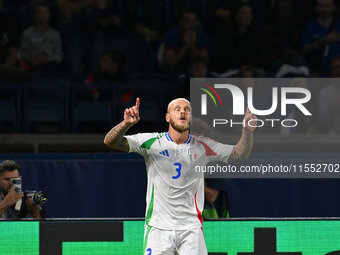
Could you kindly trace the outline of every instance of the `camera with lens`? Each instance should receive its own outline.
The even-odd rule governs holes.
[[[34,191],[24,191],[25,194],[27,198],[31,199],[34,205],[39,205],[43,204],[47,202],[47,194],[42,191],[38,191],[32,190]],[[22,191],[22,182],[21,178],[17,177],[19,178],[12,178],[12,186],[15,187],[15,192],[17,193]]]
[[[26,196],[31,199],[34,205],[39,205],[43,204],[47,202],[47,194],[42,191],[25,191]]]

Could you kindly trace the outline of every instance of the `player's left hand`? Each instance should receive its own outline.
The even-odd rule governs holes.
[[[255,129],[257,124],[257,119],[256,115],[251,112],[247,106],[245,117],[244,115],[245,127],[244,125],[244,129],[243,127],[244,131],[252,133]],[[252,121],[251,122],[250,120],[254,120]],[[249,123],[249,122],[250,121],[250,122],[250,126]]]

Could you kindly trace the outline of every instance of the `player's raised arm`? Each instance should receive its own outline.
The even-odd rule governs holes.
[[[139,114],[139,110],[140,100],[139,98],[136,99],[136,103],[133,107],[127,108],[125,109],[124,114],[124,119],[121,123],[117,125],[108,132],[105,137],[104,142],[107,146],[113,149],[122,151],[127,152],[129,151],[129,145],[127,140],[124,136],[128,129],[135,124],[140,120]]]
[[[233,150],[229,158],[230,161],[245,159],[249,156],[253,146],[253,133],[255,129],[256,123],[256,121],[253,121],[253,125],[251,126],[248,125],[248,121],[252,119],[256,119],[256,117],[247,107],[247,110],[244,118],[245,126],[242,130],[242,135],[240,139],[233,149]]]

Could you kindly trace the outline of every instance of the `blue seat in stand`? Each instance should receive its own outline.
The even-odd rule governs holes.
[[[21,116],[21,109],[20,104],[21,100],[20,85],[19,83],[14,83],[12,84],[0,84],[0,118],[1,132],[20,132]]]
[[[92,84],[74,84],[72,92],[72,132],[83,132],[80,127],[84,124],[90,125],[92,124],[91,132],[102,132],[109,129],[111,127],[116,115],[113,107],[115,104],[116,97],[115,88],[115,84],[99,83]]]
[[[53,125],[57,125],[61,127],[61,132],[67,132],[69,129],[69,96],[70,84],[65,81],[51,82],[53,81],[38,82],[28,83],[24,84],[24,105],[23,109],[24,117],[24,132],[32,132],[33,124],[46,123]]]

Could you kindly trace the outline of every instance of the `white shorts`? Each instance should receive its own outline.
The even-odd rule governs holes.
[[[144,239],[143,252],[144,255],[207,255],[207,250],[204,237],[203,230],[202,228],[198,228],[190,230],[164,230],[149,226],[145,225]]]

